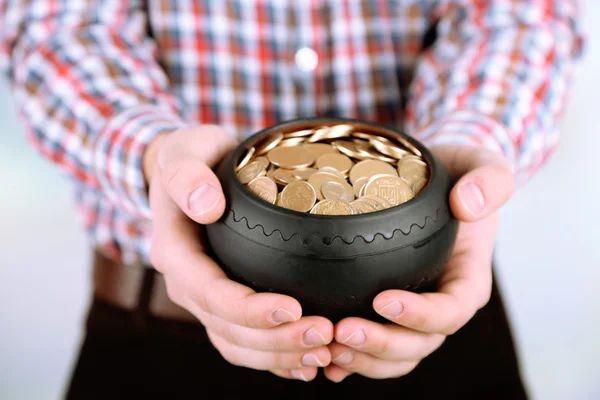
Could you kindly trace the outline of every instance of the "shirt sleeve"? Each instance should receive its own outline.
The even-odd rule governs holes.
[[[169,92],[169,81],[156,59],[156,46],[147,33],[147,23],[143,0],[0,0],[0,67],[9,81],[20,117],[35,148],[72,178],[101,191],[111,202],[134,218],[150,218],[147,191],[142,168],[142,155],[147,144],[158,134],[184,126],[185,117],[181,105]]]
[[[527,181],[552,152],[558,142],[560,118],[564,108],[575,62],[582,52],[583,39],[578,22],[578,8],[575,0],[447,0],[441,2],[433,16],[437,24],[437,38],[432,46],[422,54],[417,66],[407,109],[407,132],[417,137],[430,146],[447,143],[480,146],[503,154],[510,162],[515,172],[518,184]]]

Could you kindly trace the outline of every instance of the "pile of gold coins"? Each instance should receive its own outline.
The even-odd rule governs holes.
[[[399,205],[413,198],[427,185],[429,178],[429,168],[422,158],[422,153],[408,141],[399,136],[388,138],[361,130],[347,124],[341,124],[283,133],[274,133],[248,149],[237,166],[237,176],[250,192],[268,202],[294,211],[328,215],[350,215],[374,212]]]

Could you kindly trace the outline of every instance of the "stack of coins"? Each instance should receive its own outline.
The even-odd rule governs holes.
[[[250,192],[268,202],[287,209],[326,215],[350,215],[368,213],[386,209],[402,204],[419,194],[429,181],[429,168],[422,158],[421,152],[400,135],[388,138],[364,129],[358,130],[352,125],[339,124],[283,133],[274,133],[246,150],[237,167],[237,176]]]

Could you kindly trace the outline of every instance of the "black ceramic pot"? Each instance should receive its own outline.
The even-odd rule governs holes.
[[[380,292],[389,289],[401,289],[419,292],[435,289],[435,283],[449,257],[456,238],[458,223],[451,213],[448,198],[452,183],[446,168],[427,148],[414,139],[383,126],[362,121],[336,118],[316,118],[288,121],[261,131],[247,139],[221,161],[216,171],[222,185],[227,202],[223,219],[205,227],[212,254],[232,279],[247,285],[258,291],[268,291],[289,295],[297,299],[303,307],[303,315],[321,315],[335,321],[350,316],[381,320],[372,307],[372,300]],[[390,138],[399,134],[420,150],[430,169],[430,182],[416,197],[401,205],[384,210],[365,214],[346,216],[331,216],[297,212],[273,205],[251,194],[238,180],[235,169],[246,149],[273,132],[287,132],[348,122],[361,130]]]

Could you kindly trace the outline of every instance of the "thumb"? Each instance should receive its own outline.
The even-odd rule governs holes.
[[[209,224],[215,222],[222,216],[225,206],[225,200],[219,180],[209,167],[204,163],[189,156],[184,156],[165,167],[166,173],[162,176],[163,180],[163,184],[168,194],[186,215],[193,220],[201,224]]]
[[[174,133],[171,149],[165,150],[166,155],[159,164],[162,185],[172,199],[189,218],[201,224],[209,224],[218,220],[223,214],[225,207],[225,198],[219,180],[210,167],[218,162],[226,152],[230,150],[235,143],[228,136],[225,132],[219,129],[208,129],[204,128],[201,135],[185,132]]]
[[[482,219],[497,211],[511,196],[514,190],[514,175],[507,161],[502,155],[482,148],[462,146],[441,146],[432,150],[448,168],[451,175],[457,181],[450,193],[450,205],[453,213],[459,220],[470,222]]]

